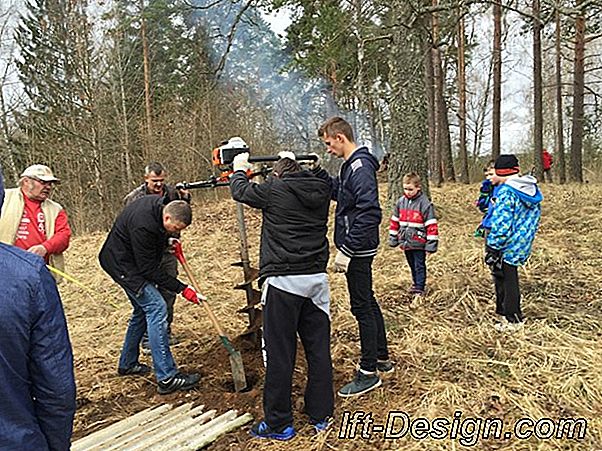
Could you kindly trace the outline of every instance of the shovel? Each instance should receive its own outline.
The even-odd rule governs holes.
[[[199,300],[205,309],[219,336],[222,343],[228,352],[234,384],[235,391],[239,392],[247,388],[246,378],[241,353],[235,350],[230,340],[223,330],[217,318],[211,309],[207,301],[203,301]],[[174,254],[183,267],[189,280],[196,291],[200,293],[199,287],[182,252],[180,243],[175,244]]]

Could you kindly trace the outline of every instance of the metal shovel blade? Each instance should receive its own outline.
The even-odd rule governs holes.
[[[246,389],[247,385],[245,373],[241,354],[237,351],[229,354],[229,357],[231,368],[234,384],[235,391],[240,392]]]
[[[238,392],[245,390],[247,388],[247,384],[241,352],[235,350],[233,346],[228,337],[224,335],[219,335],[222,342],[227,351],[228,351],[235,391]]]

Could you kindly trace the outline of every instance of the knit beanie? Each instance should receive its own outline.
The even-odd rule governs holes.
[[[504,177],[520,173],[519,163],[516,156],[512,154],[505,154],[501,155],[496,159],[494,167],[495,169],[496,175]]]

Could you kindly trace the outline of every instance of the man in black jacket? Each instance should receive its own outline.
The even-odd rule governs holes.
[[[192,287],[186,285],[174,277],[166,273],[160,266],[163,253],[167,246],[170,235],[181,231],[191,223],[192,213],[190,205],[185,201],[177,200],[164,205],[163,198],[156,196],[147,196],[127,206],[118,216],[99,254],[100,263],[104,270],[124,289],[134,309],[130,320],[120,358],[118,370],[119,375],[142,375],[150,373],[150,368],[138,362],[140,341],[147,328],[155,372],[158,383],[158,393],[163,394],[191,388],[199,382],[198,374],[188,375],[178,372],[169,347],[166,303],[160,293],[159,288],[182,294],[190,302],[198,302],[198,295]]]
[[[133,190],[123,198],[124,207],[143,197],[150,195],[163,196],[165,204],[174,200],[184,200],[190,204],[191,196],[189,191],[181,189],[177,189],[173,186],[164,182],[168,174],[164,166],[158,162],[151,162],[145,167],[144,178],[144,183]],[[174,306],[177,294],[174,292],[158,288],[167,305],[167,310],[168,332],[170,345],[177,344],[177,339],[173,336],[171,327],[173,322],[174,312]],[[171,276],[177,279],[178,273],[178,263],[173,253],[171,247],[165,250],[161,263],[161,267]],[[142,341],[142,349],[145,354],[150,354],[150,347],[147,334],[145,334]],[[179,238],[179,235],[173,238]]]
[[[382,314],[372,288],[372,263],[379,244],[379,227],[382,216],[378,195],[378,187],[376,175],[379,165],[377,160],[369,151],[367,147],[358,147],[355,142],[351,126],[341,117],[333,117],[326,121],[318,130],[318,135],[326,145],[328,153],[345,160],[341,167],[339,177],[332,177],[323,169],[315,167],[314,172],[330,184],[332,191],[332,199],[337,201],[335,217],[335,244],[338,251],[334,262],[335,272],[345,272],[352,312],[358,322],[360,335],[361,355],[359,369],[354,380],[341,388],[338,392],[339,396],[347,397],[360,395],[380,386],[382,382],[377,372],[384,373],[392,372],[394,368],[389,359],[385,327]]]
[[[250,183],[247,178],[248,153],[237,155],[234,160],[234,172],[230,184],[233,199],[263,211],[260,254],[260,281],[262,285],[264,357],[266,368],[263,403],[265,419],[252,426],[251,433],[254,437],[287,440],[295,436],[291,404],[291,388],[298,334],[304,347],[308,365],[308,380],[305,395],[305,411],[317,432],[329,427],[334,408],[330,346],[329,291],[326,270],[328,259],[327,223],[330,192],[328,184],[307,171],[303,171],[291,152],[281,152],[281,158],[274,166],[272,176],[263,184]]]

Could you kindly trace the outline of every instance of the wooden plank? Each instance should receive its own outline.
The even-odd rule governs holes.
[[[73,451],[101,450],[106,451],[141,451],[154,450],[173,451],[196,450],[214,441],[219,437],[251,421],[253,417],[247,413],[237,417],[237,410],[231,410],[217,417],[215,409],[204,413],[204,406],[198,406],[192,409],[192,403],[187,403],[172,409],[172,405],[167,404],[147,409],[96,432],[75,442],[72,447]]]
[[[236,410],[230,410],[211,421],[201,426],[197,426],[193,425],[181,433],[167,441],[162,441],[156,445],[159,445],[150,449],[154,451],[162,451],[181,450],[183,445],[189,440],[204,433],[209,430],[220,426],[236,418],[237,414]]]
[[[160,406],[146,409],[130,417],[124,419],[114,424],[89,435],[78,440],[72,444],[72,451],[84,451],[93,448],[96,444],[101,443],[107,439],[124,432],[131,428],[153,420],[172,408],[171,404],[164,404]]]
[[[207,430],[204,434],[192,439],[185,445],[186,449],[197,450],[213,442],[223,435],[248,423],[253,420],[253,416],[249,413],[245,413],[220,427]]]
[[[151,435],[143,440],[124,448],[123,451],[129,451],[155,449],[158,445],[174,439],[192,428],[195,428],[197,424],[202,424],[214,418],[216,411],[214,410],[210,410],[195,418],[190,417],[182,420],[169,428],[163,430],[157,434]]]
[[[167,428],[176,423],[181,421],[183,416],[186,418],[189,414],[192,407],[192,403],[186,403],[168,412],[164,415],[155,419],[153,422],[143,424],[127,431],[119,436],[114,437],[102,443],[102,449],[106,451],[120,450],[129,443],[133,442],[140,437],[143,436],[153,435],[158,428]],[[205,407],[202,405],[201,409]]]

